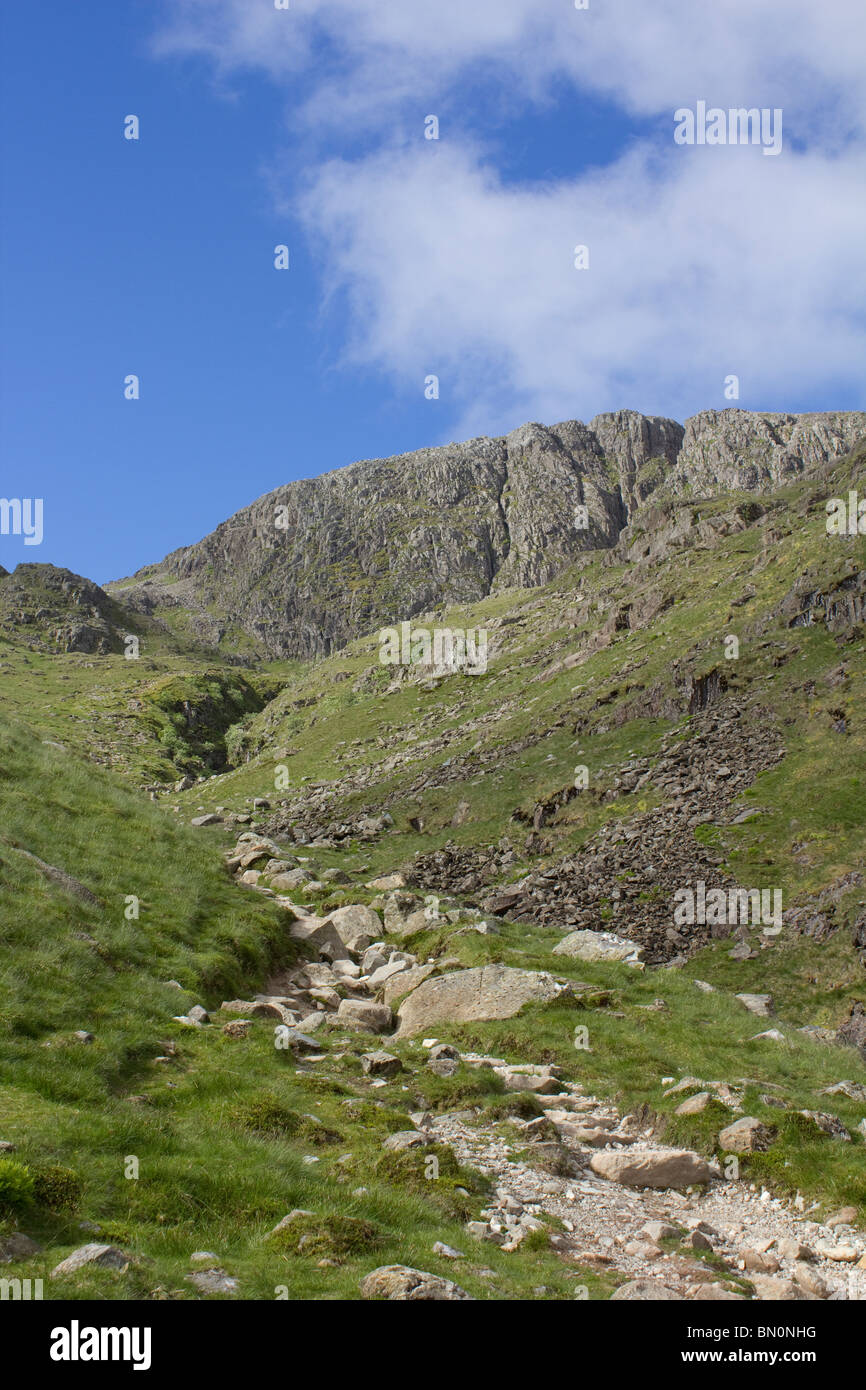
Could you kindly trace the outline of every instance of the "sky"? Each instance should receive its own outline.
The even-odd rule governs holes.
[[[43,542],[0,533],[0,565],[50,561],[105,584],[200,538],[239,508],[290,480],[416,448],[624,408],[681,419],[704,409],[802,410],[863,409],[866,324],[866,23],[861,0],[719,0],[587,0],[293,0],[148,0],[4,0],[0,7],[0,498],[43,499]],[[782,135],[781,145],[724,143],[678,143],[674,130],[702,101],[708,109],[765,109]],[[289,247],[289,269],[275,268],[275,247]],[[138,140],[124,138],[127,116],[138,116]],[[128,376],[139,377],[139,399],[125,398]]]

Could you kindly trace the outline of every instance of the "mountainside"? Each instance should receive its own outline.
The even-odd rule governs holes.
[[[472,602],[508,588],[544,585],[585,552],[611,547],[650,497],[701,497],[727,491],[770,492],[795,476],[845,455],[866,429],[866,415],[857,412],[796,415],[704,411],[681,426],[674,421],[623,411],[550,427],[530,423],[501,439],[482,438],[387,459],[359,463],[314,479],[290,483],[233,516],[208,537],[110,587],[111,594],[134,612],[158,615],[172,627],[210,645],[270,657],[316,657],[335,651],[353,637],[445,606]]]
[[[676,424],[625,413],[353,467],[272,495],[150,575],[105,590],[53,565],[23,565],[0,577],[0,1260],[10,1278],[43,1278],[45,1298],[116,1299],[866,1299],[866,519],[866,415],[752,416],[733,410]],[[483,661],[461,667],[419,641],[384,662],[379,629],[433,609],[441,630],[484,633]],[[261,528],[287,498],[294,525],[276,541]],[[846,526],[827,528],[830,499],[846,506]],[[316,659],[265,657],[307,642]],[[383,537],[387,567],[362,569]],[[588,530],[570,526],[577,507],[588,507]]]

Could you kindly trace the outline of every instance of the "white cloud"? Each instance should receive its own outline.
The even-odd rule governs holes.
[[[462,404],[464,428],[486,430],[530,417],[549,420],[631,405],[652,412],[663,400],[671,412],[724,404],[721,387],[728,372],[740,376],[744,396],[755,405],[801,389],[806,397],[828,383],[852,381],[862,354],[863,277],[862,196],[866,158],[852,152],[833,161],[811,154],[766,161],[758,149],[674,149],[660,158],[636,151],[601,173],[537,190],[506,188],[471,150],[438,148],[432,158],[424,151],[387,152],[358,164],[332,162],[317,177],[303,205],[304,220],[320,243],[330,282],[337,280],[351,298],[355,328],[350,357],[397,374],[409,389],[418,389],[428,372],[441,376],[443,392]],[[576,271],[571,253],[578,242],[590,247],[590,269]]]
[[[311,161],[299,212],[322,262],[323,284],[345,293],[352,310],[347,360],[380,369],[413,391],[434,371],[463,433],[509,427],[526,418],[551,420],[626,406],[675,414],[721,404],[723,377],[737,373],[746,405],[762,406],[853,385],[863,346],[863,216],[866,37],[858,0],[726,0],[725,5],[701,5],[692,0],[611,0],[577,12],[568,0],[295,0],[289,12],[275,11],[270,0],[175,0],[157,46],[161,53],[205,53],[223,74],[257,67],[285,86],[293,121],[330,149],[341,127],[364,126],[379,143],[373,154]],[[561,80],[610,97],[631,113],[659,119],[659,138],[632,149],[603,170],[538,186],[504,184],[484,143],[455,138],[406,144],[401,121],[432,90],[457,110],[469,75],[483,70],[485,81],[499,84],[514,113],[523,101],[554,100]],[[674,147],[672,111],[701,99],[724,106],[784,107],[786,146],[780,159],[766,159],[758,149]],[[578,241],[590,245],[590,271],[575,271],[571,252]]]
[[[608,94],[632,111],[650,115],[701,97],[720,104],[777,105],[784,100],[809,119],[832,103],[850,120],[866,118],[866,92],[861,76],[866,65],[866,34],[860,0],[727,0],[722,4],[701,4],[688,0],[592,0],[589,11],[576,11],[569,0],[314,0],[291,0],[290,11],[275,11],[271,0],[169,0],[165,23],[156,40],[159,53],[204,53],[223,69],[260,67],[276,78],[315,63],[319,68],[311,109],[320,120],[337,111],[341,120],[374,101],[384,117],[398,101],[435,82],[443,88],[471,64],[483,63],[486,77],[499,77],[513,95],[544,96],[557,76]],[[327,41],[327,60],[320,46]]]

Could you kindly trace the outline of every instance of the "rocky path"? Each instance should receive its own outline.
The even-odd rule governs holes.
[[[802,1199],[785,1201],[747,1183],[715,1180],[705,1187],[630,1188],[592,1171],[592,1153],[573,1143],[567,1132],[578,1118],[584,1134],[608,1141],[595,1153],[600,1167],[606,1154],[639,1151],[648,1179],[654,1180],[653,1159],[660,1175],[673,1153],[614,1110],[570,1083],[560,1095],[537,1096],[573,1159],[573,1175],[548,1174],[515,1155],[531,1146],[534,1122],[510,1121],[525,1132],[512,1143],[494,1128],[478,1128],[467,1111],[422,1119],[423,1125],[439,1141],[450,1145],[459,1159],[487,1174],[495,1184],[495,1201],[486,1212],[487,1230],[473,1233],[514,1249],[538,1221],[549,1215],[561,1221],[566,1233],[552,1238],[563,1255],[579,1264],[626,1275],[631,1283],[652,1281],[640,1296],[658,1298],[661,1286],[686,1299],[738,1298],[731,1276],[749,1280],[759,1300],[866,1299],[866,1241],[850,1224],[856,1213],[844,1209],[821,1224],[812,1219]]]

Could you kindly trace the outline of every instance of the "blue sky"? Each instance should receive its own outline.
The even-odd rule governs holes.
[[[105,583],[200,537],[240,507],[280,484],[371,457],[514,427],[529,418],[553,421],[627,406],[679,418],[703,408],[725,408],[724,377],[739,374],[743,408],[794,410],[863,408],[863,22],[853,1],[772,0],[762,8],[732,0],[697,21],[687,0],[608,0],[578,14],[566,0],[439,0],[293,0],[289,13],[275,13],[273,0],[8,0],[2,9],[2,377],[0,381],[0,496],[44,498],[46,535],[40,548],[0,535],[0,564],[49,560]],[[778,160],[757,149],[679,149],[672,144],[673,110],[699,101],[784,108],[786,145]],[[590,271],[574,270],[573,246],[590,244]],[[291,270],[273,269],[275,244],[290,245]],[[123,139],[124,116],[140,116],[141,140]],[[424,141],[424,116],[439,115],[440,141]],[[140,376],[141,400],[124,400],[126,374]],[[424,399],[424,378],[440,376],[440,399]]]

